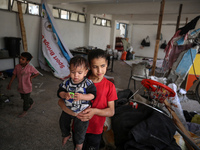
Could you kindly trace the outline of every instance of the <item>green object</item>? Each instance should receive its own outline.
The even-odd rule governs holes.
[[[71,98],[74,98],[74,93],[73,92],[69,92],[69,93],[71,96]]]

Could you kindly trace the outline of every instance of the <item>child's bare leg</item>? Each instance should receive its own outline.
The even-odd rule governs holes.
[[[67,143],[68,139],[72,136],[70,135],[66,137],[63,137],[62,143],[62,147],[63,146]]]
[[[20,118],[24,117],[27,113],[27,111],[24,111],[17,116]]]
[[[76,144],[76,146],[75,150],[82,150],[83,144]]]

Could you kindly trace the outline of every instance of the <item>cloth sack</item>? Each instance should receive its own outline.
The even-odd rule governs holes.
[[[126,56],[126,60],[132,60],[133,58],[133,54],[129,51],[128,51]]]
[[[141,45],[141,46],[145,47],[149,47],[150,45],[150,39],[148,35],[146,38],[142,40]]]
[[[161,44],[160,48],[162,49],[165,49],[167,45],[166,40]]]

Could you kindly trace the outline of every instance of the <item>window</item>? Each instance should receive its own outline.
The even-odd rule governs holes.
[[[85,23],[86,21],[86,15],[81,13],[74,12],[59,8],[55,7],[53,7],[53,16],[56,18],[62,19],[70,21],[82,22]]]
[[[78,14],[73,12],[71,12],[70,20],[77,21],[78,19]]]
[[[55,18],[59,18],[59,9],[55,8],[53,8],[53,15]]]
[[[79,21],[82,22],[86,22],[85,19],[86,21],[85,16],[86,15],[79,14]]]
[[[104,18],[93,17],[93,24],[96,25],[107,27],[111,27],[111,20],[103,19]]]
[[[120,23],[117,23],[116,25],[116,29],[119,30],[120,30]]]
[[[109,20],[107,20],[107,24],[106,25],[107,27],[111,27],[111,21]]]
[[[61,19],[65,19],[69,20],[69,12],[65,10],[61,10]]]
[[[28,13],[34,15],[39,15],[39,5],[36,4],[28,3]]]
[[[11,3],[12,11],[18,12],[17,0],[11,0]],[[22,12],[25,13],[26,13],[27,6],[27,2],[25,1],[19,1],[23,3],[21,3],[22,8]]]
[[[102,26],[106,26],[106,20],[104,19],[102,19]]]
[[[97,18],[96,23],[96,25],[101,25],[101,19],[99,18]]]
[[[0,9],[4,9],[9,11],[18,12],[18,1],[21,5],[22,9],[22,13],[26,14],[26,13],[28,14],[40,16],[40,4],[33,3],[26,0],[0,0]]]
[[[8,10],[8,4],[9,0],[1,0],[0,3],[0,9],[4,9]]]

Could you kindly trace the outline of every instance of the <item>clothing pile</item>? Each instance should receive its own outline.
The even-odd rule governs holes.
[[[138,104],[137,108],[133,108],[132,106],[128,105],[124,105],[120,107],[116,108],[116,112],[114,116],[113,118],[112,116],[112,128],[114,133],[115,145],[117,148],[117,150],[168,150],[166,149],[175,150],[181,150],[181,149],[177,144],[174,138],[175,132],[176,132],[176,128],[173,123],[171,119],[164,115],[159,112],[156,111],[151,108],[139,103]]]
[[[115,102],[116,106],[115,111],[115,115],[111,119],[112,128],[114,135],[115,145],[117,150],[168,150],[182,150],[177,144],[174,138],[175,132],[176,132],[176,128],[172,120],[164,114],[157,111],[146,105],[141,103],[137,103],[136,105],[129,105],[129,101],[130,97],[134,94],[128,89],[123,91],[118,92],[118,100]],[[135,95],[134,98],[135,100]]]

